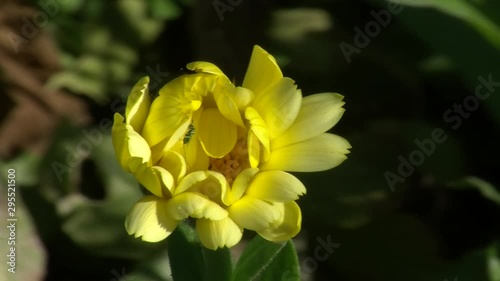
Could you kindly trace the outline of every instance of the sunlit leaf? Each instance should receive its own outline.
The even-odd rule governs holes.
[[[270,281],[279,280],[285,280],[289,281],[300,280],[300,269],[296,250],[292,241],[287,241],[285,246],[277,256],[271,263],[263,272],[257,280],[266,280]]]
[[[236,281],[257,280],[282,280],[285,274],[288,276],[286,280],[299,280],[298,269],[298,261],[295,250],[291,241],[280,243],[276,243],[270,242],[257,235],[246,247],[236,265],[232,280]]]
[[[231,277],[231,272],[232,268],[230,254],[228,248],[220,249],[214,251],[207,249],[202,246],[194,229],[186,223],[181,223],[168,239],[168,251],[172,273],[172,275],[175,281],[188,281],[192,280],[209,281],[229,281]]]

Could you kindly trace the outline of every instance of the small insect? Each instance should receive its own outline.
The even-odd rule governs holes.
[[[188,127],[187,131],[183,139],[183,144],[188,144],[193,136],[195,132],[195,128],[191,123]]]

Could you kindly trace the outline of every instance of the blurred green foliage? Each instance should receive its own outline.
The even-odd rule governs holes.
[[[498,164],[500,136],[500,86],[491,84],[489,98],[479,101],[479,107],[463,115],[452,110],[473,95],[483,79],[500,82],[500,2],[491,0],[477,1],[458,0],[454,1],[400,0],[400,12],[390,14],[385,0],[242,1],[226,10],[222,21],[211,1],[152,0],[82,1],[59,1],[59,11],[45,28],[51,32],[60,50],[61,71],[49,79],[48,87],[65,90],[80,97],[89,105],[95,121],[84,129],[65,121],[57,130],[50,147],[43,156],[25,152],[1,163],[2,172],[15,167],[18,178],[19,221],[24,221],[18,232],[21,242],[18,280],[83,280],[171,280],[166,242],[147,244],[127,235],[123,226],[125,215],[141,194],[136,181],[118,167],[111,144],[109,123],[114,111],[122,111],[129,91],[138,77],[149,75],[156,84],[154,91],[181,72],[185,64],[194,60],[210,61],[220,66],[230,78],[241,81],[253,44],[259,44],[275,55],[285,74],[295,80],[305,95],[329,91],[339,92],[345,96],[346,114],[332,132],[346,137],[354,147],[347,161],[330,172],[297,175],[308,187],[308,194],[299,201],[303,212],[303,230],[297,241],[306,241],[307,246],[300,250],[301,275],[304,280],[387,281],[397,280],[418,281],[429,280],[500,281],[500,205]],[[448,139],[442,143],[435,143],[435,150],[407,177],[399,174],[400,156],[408,160],[412,152],[420,149],[415,140],[432,139],[432,131],[441,128]],[[305,257],[313,257],[318,237],[329,237],[341,246],[312,270],[303,262]],[[366,46],[356,45],[357,28],[363,32],[384,11],[389,13],[388,24],[367,39]],[[387,171],[403,178],[392,186],[384,176]],[[342,42],[358,49],[347,58],[341,47]],[[444,116],[449,109],[461,121],[459,127]],[[265,272],[260,278],[274,279]]]

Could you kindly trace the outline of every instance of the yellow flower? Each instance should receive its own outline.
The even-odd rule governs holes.
[[[186,166],[184,158],[179,154],[170,150],[160,150],[150,147],[142,135],[145,120],[150,111],[151,100],[147,86],[150,80],[146,77],[140,80],[133,88],[128,99],[124,117],[118,113],[115,114],[112,132],[113,144],[118,161],[124,170],[133,174],[137,179],[152,195],[146,196],[138,201],[134,206],[127,217],[125,224],[127,232],[146,241],[154,242],[163,240],[174,231],[179,221],[178,212],[169,212],[170,205],[176,203],[178,199],[172,200],[173,188],[186,173]],[[195,210],[187,209],[192,213],[197,212],[211,219],[221,219],[227,215],[227,211],[221,208],[215,203],[207,199],[201,198],[196,202]],[[209,211],[219,208],[220,213]]]
[[[147,78],[141,80],[131,93],[127,106],[125,124],[121,115],[115,116],[113,135],[115,150],[124,169],[134,174],[137,178],[153,195],[141,200],[136,204],[127,218],[126,226],[129,233],[151,242],[167,236],[179,221],[188,217],[196,218],[196,227],[201,241],[206,248],[231,247],[240,241],[244,229],[253,230],[269,241],[283,241],[292,238],[301,230],[301,211],[295,200],[307,192],[304,186],[296,177],[284,171],[306,172],[326,170],[335,167],[345,160],[350,147],[349,143],[341,137],[326,132],[338,122],[344,111],[341,95],[333,93],[316,94],[304,98],[292,79],[283,76],[274,58],[261,48],[255,46],[242,87],[234,86],[216,65],[204,62],[194,62],[186,66],[195,73],[178,77],[164,86],[155,100],[151,102],[147,93]]]

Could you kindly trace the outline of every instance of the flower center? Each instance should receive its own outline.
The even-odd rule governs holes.
[[[228,154],[221,158],[210,158],[209,166],[209,170],[221,173],[226,179],[230,186],[231,186],[234,180],[242,171],[250,166],[248,156],[247,142],[245,138],[240,138],[237,142],[232,151]]]

